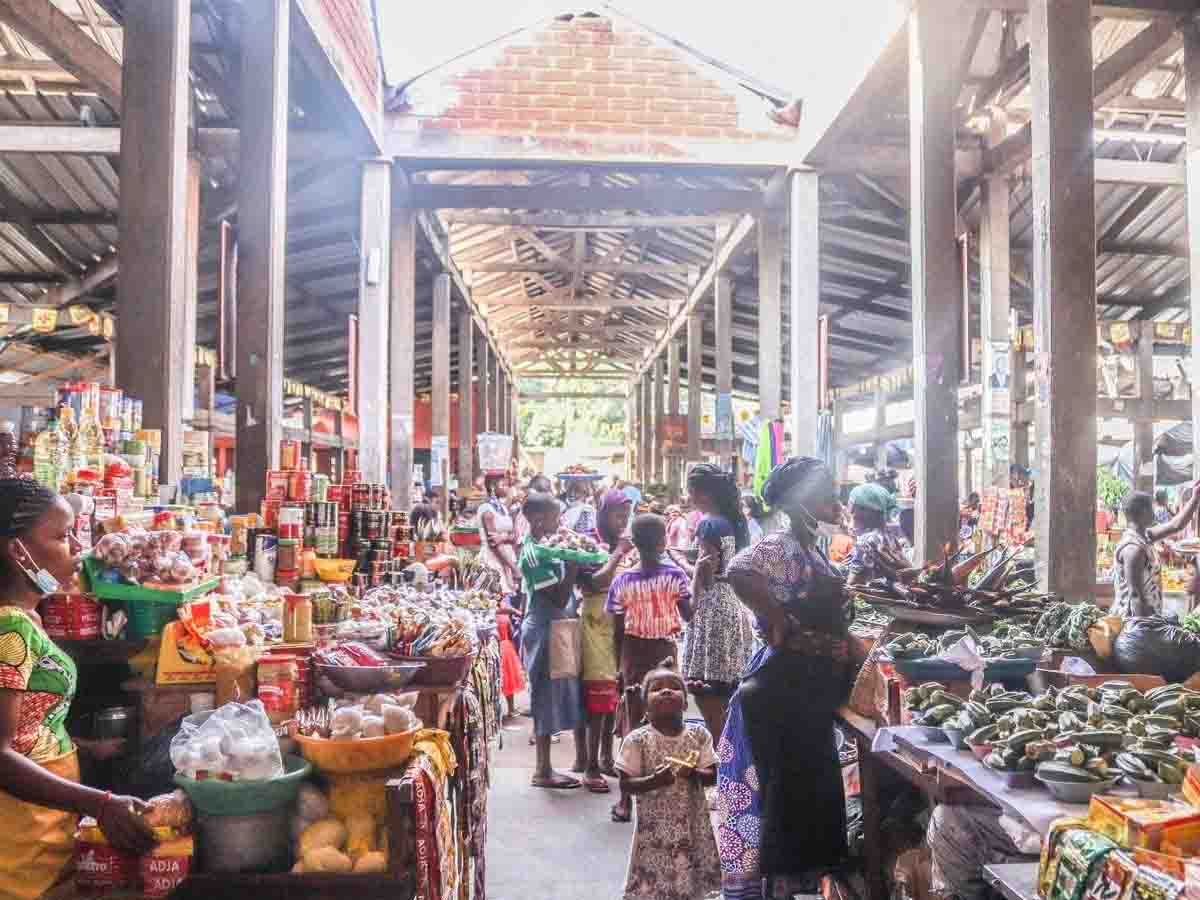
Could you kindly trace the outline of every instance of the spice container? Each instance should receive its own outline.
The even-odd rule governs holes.
[[[303,536],[305,517],[305,506],[299,503],[290,502],[280,505],[277,524],[278,536],[282,539],[289,539],[300,540]]]
[[[283,655],[269,654],[262,657],[258,664],[258,698],[262,703],[272,723],[279,724],[294,718],[299,708],[298,688],[299,678],[299,667],[295,658]]]
[[[294,470],[300,468],[301,450],[301,445],[299,441],[291,440],[282,440],[280,443],[280,469],[285,470]]]
[[[284,642],[289,643],[310,643],[313,639],[313,605],[311,600],[308,596],[300,594],[292,594],[286,597],[283,622],[284,630]]]
[[[52,594],[41,604],[41,613],[43,625],[49,637],[58,640],[91,640],[100,638],[103,612],[101,603],[90,595],[75,593]]]
[[[298,469],[287,473],[288,480],[287,496],[289,500],[301,502],[309,501],[312,485],[312,474],[305,469]]]
[[[297,539],[280,537],[277,543],[276,567],[281,570],[298,570],[300,566],[300,543]]]

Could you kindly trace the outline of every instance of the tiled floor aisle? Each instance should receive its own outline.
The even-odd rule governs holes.
[[[510,722],[504,733],[504,749],[494,750],[488,820],[487,887],[489,900],[616,900],[621,896],[633,825],[611,823],[608,810],[616,797],[616,782],[610,795],[594,795],[580,789],[567,791],[541,790],[529,786],[535,751],[528,743],[531,720],[523,718]],[[573,739],[567,733],[553,748],[553,762],[560,771],[567,771],[573,759]]]

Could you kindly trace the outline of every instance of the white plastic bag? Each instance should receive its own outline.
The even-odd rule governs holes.
[[[973,638],[968,634],[939,654],[937,658],[954,663],[970,673],[971,688],[978,691],[984,685],[986,662]]]
[[[261,702],[254,700],[245,704],[230,702],[217,709],[186,717],[170,746],[170,755],[176,770],[188,777],[228,777],[234,780],[266,780],[282,776],[284,771],[277,737]]]

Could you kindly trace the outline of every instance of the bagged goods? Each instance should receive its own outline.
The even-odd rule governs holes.
[[[1159,616],[1129,618],[1113,644],[1113,659],[1121,672],[1159,675],[1169,682],[1183,682],[1200,670],[1200,636],[1181,626]]]

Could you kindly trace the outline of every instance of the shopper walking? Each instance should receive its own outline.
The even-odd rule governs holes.
[[[522,628],[522,655],[528,679],[537,758],[532,785],[545,788],[579,788],[580,780],[555,772],[551,764],[551,745],[553,736],[560,731],[574,731],[576,747],[585,743],[579,678],[568,671],[556,671],[553,666],[552,635],[555,623],[576,618],[575,589],[579,565],[554,559],[536,542],[558,529],[560,506],[555,497],[542,493],[532,493],[522,508],[531,529],[521,549],[519,565],[528,602]],[[567,641],[554,643],[560,649]],[[564,663],[563,670],[572,668]]]
[[[511,595],[520,588],[520,575],[517,568],[515,526],[508,505],[510,485],[506,475],[487,475],[484,482],[487,499],[479,506],[477,517],[481,537],[480,558],[483,565],[493,572],[498,581],[501,593]]]
[[[582,693],[587,723],[587,742],[576,748],[576,770],[584,773],[583,785],[593,793],[608,793],[610,788],[604,776],[616,774],[613,762],[614,715],[619,701],[617,656],[613,617],[606,609],[610,584],[631,553],[633,545],[625,535],[633,505],[621,490],[610,489],[600,499],[596,515],[597,527],[591,536],[610,553],[605,565],[582,568],[579,575],[581,602]]]
[[[711,733],[719,736],[723,727],[728,702],[753,651],[755,638],[752,618],[738,601],[724,576],[733,554],[749,545],[748,530],[740,508],[740,493],[733,475],[711,464],[699,464],[690,471],[687,482],[690,504],[702,514],[689,555],[695,559],[694,565],[673,553],[672,558],[692,578],[693,615],[685,634],[682,672]]]
[[[842,861],[846,853],[846,816],[841,773],[834,741],[833,715],[848,691],[850,671],[847,656],[847,596],[842,579],[816,545],[822,524],[839,521],[834,479],[825,464],[814,458],[793,458],[774,469],[763,487],[765,499],[772,507],[781,505],[790,518],[791,530],[769,535],[753,548],[737,555],[729,565],[728,578],[737,596],[755,615],[768,644],[756,653],[731,704],[727,724],[719,744],[718,833],[725,900],[816,894],[818,879]]]

